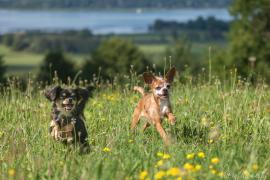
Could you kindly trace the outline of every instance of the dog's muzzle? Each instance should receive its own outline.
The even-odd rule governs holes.
[[[64,100],[62,104],[65,110],[66,111],[70,111],[74,108],[74,104],[72,98],[68,98]]]

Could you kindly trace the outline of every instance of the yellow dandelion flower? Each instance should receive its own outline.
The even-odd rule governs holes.
[[[197,171],[201,170],[202,166],[199,164],[195,165],[195,169],[194,167],[195,171]]]
[[[253,164],[252,166],[252,170],[255,171],[256,171],[260,168],[259,167],[257,164]]]
[[[8,175],[10,176],[14,176],[16,173],[15,169],[12,168],[8,170]]]
[[[217,170],[213,169],[211,171],[212,174],[217,174]]]
[[[166,177],[166,172],[164,171],[159,171],[155,174],[154,178],[158,180],[158,179],[162,179],[165,175]]]
[[[194,168],[194,166],[193,165],[189,163],[185,163],[184,165],[184,169],[188,170],[189,171],[193,170]]]
[[[103,104],[99,103],[97,105],[98,108],[103,108]]]
[[[159,160],[156,164],[155,167],[159,167],[163,165],[164,164],[163,160]]]
[[[146,179],[147,175],[148,177],[148,173],[145,169],[144,171],[140,172],[139,177],[140,180],[142,180]]]
[[[201,124],[206,127],[209,126],[209,123],[206,117],[203,117],[201,120]]]
[[[186,155],[186,159],[193,159],[195,155],[194,153],[191,153]]]
[[[208,142],[210,144],[214,143],[213,142],[213,139],[209,139]]]
[[[209,169],[213,169],[213,165],[209,165]]]
[[[248,170],[244,170],[243,173],[244,176],[248,177],[249,175],[249,174]]]
[[[218,176],[223,177],[224,177],[224,171],[223,173],[222,171],[218,173]]]
[[[65,164],[63,163],[65,162],[61,161],[59,162],[60,166],[63,166]]]
[[[164,153],[162,158],[165,159],[170,159],[172,157],[168,154]]]
[[[211,159],[211,163],[215,164],[219,163],[220,159],[219,161],[219,158],[215,157]]]
[[[114,95],[109,95],[107,96],[107,100],[112,101],[116,101],[117,99],[117,95],[116,94]]]
[[[2,131],[0,131],[0,139],[4,134],[4,132]]]
[[[175,180],[182,180],[182,177],[179,177]]]
[[[204,152],[200,152],[197,154],[199,158],[205,158],[205,153]]]
[[[129,139],[128,142],[131,143],[134,141],[131,139]]]
[[[176,167],[173,167],[168,170],[167,171],[167,175],[170,176],[177,176],[181,175],[181,170],[180,169]]]
[[[158,152],[157,155],[159,157],[163,157],[164,154],[162,152]]]
[[[97,100],[92,100],[92,106],[94,106],[98,103]]]
[[[103,152],[110,152],[112,150],[110,148],[106,147],[104,149],[103,147]]]

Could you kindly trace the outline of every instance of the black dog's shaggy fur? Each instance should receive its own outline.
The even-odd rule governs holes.
[[[66,144],[72,144],[74,145],[79,144],[80,150],[81,153],[85,153],[89,152],[90,148],[88,141],[88,135],[85,124],[83,111],[87,101],[90,95],[90,91],[86,89],[82,88],[70,89],[65,89],[59,86],[56,86],[47,90],[45,93],[46,98],[52,102],[51,122],[49,132],[53,138]]]

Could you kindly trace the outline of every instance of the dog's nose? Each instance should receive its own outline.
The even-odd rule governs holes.
[[[168,89],[163,89],[163,93],[166,93],[164,94],[168,93]]]
[[[68,98],[68,102],[71,103],[72,103],[72,98]]]

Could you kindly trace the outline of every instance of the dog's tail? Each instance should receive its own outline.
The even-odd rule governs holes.
[[[132,89],[136,91],[137,91],[143,95],[144,97],[145,94],[144,89],[142,87],[136,86]]]

